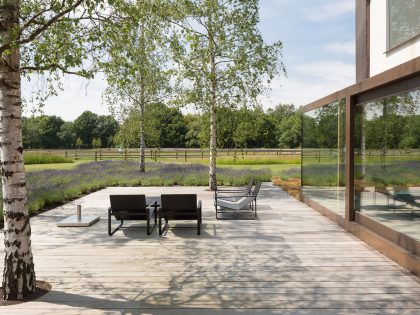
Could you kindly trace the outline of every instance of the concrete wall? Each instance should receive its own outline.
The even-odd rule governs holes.
[[[370,9],[370,76],[373,76],[384,71],[410,60],[420,56],[420,37],[418,37],[414,40],[411,40],[387,52],[387,0],[371,0]]]

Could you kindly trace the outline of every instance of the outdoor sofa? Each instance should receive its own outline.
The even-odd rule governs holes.
[[[157,220],[157,201],[154,201],[152,205],[147,205],[145,195],[110,195],[110,203],[111,205],[108,210],[108,234],[111,236],[118,230],[123,227],[124,221],[129,220],[146,220],[147,224],[147,235],[151,235],[151,230],[156,226]],[[113,230],[112,231],[111,224],[111,216],[114,216],[116,220],[121,221],[120,225]],[[154,219],[154,225],[152,228],[150,222],[153,215]]]
[[[159,235],[162,235],[168,226],[169,220],[197,220],[197,233],[199,236],[201,232],[202,216],[202,208],[201,201],[197,201],[197,194],[161,194],[161,206],[158,211],[159,223]],[[162,228],[162,219],[165,219],[165,224]]]

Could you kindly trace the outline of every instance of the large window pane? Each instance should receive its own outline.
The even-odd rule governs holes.
[[[302,123],[302,193],[305,198],[308,198],[337,213],[344,216],[345,170],[345,100],[343,99],[314,110],[304,113]]]
[[[403,233],[420,240],[420,90],[413,91],[367,103],[359,104],[356,108],[355,129],[355,209],[399,232]]]
[[[420,33],[420,1],[416,0],[388,0],[388,15],[389,44],[389,49],[390,49],[412,38]]]

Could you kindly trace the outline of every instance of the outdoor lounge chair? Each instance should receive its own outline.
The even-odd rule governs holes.
[[[391,196],[393,200],[392,205],[395,212],[397,208],[399,208],[409,206],[411,206],[414,212],[415,208],[420,208],[420,195],[413,194],[409,189],[410,188],[406,187],[394,186],[393,193]],[[404,205],[398,205],[397,206],[396,201],[403,204]]]
[[[243,195],[237,200],[232,200],[229,196],[227,197],[224,195],[220,195],[216,189],[215,194],[215,200],[216,218],[219,219],[218,215],[219,213],[247,211],[254,212],[255,219],[257,215],[257,202],[256,202],[259,190],[261,186],[261,182],[257,182],[254,189],[251,194],[247,194]]]
[[[201,201],[197,201],[197,194],[161,194],[161,207],[158,211],[159,221],[159,235],[162,235],[165,229],[167,228],[169,220],[197,220],[197,233],[199,236],[201,232],[202,214],[202,210]],[[162,229],[162,218],[165,220],[165,224]]]
[[[223,196],[224,199],[238,200],[239,199],[243,196],[248,194],[252,194],[252,188],[254,184],[254,179],[251,179],[245,187],[231,188],[227,188],[223,187],[223,188],[216,187],[217,193],[219,197]]]
[[[110,201],[111,205],[108,210],[108,234],[111,236],[118,230],[123,227],[124,220],[146,220],[147,224],[147,235],[151,235],[151,229],[150,224],[151,216],[154,215],[154,219],[155,223],[152,229],[156,226],[157,221],[156,208],[156,202],[149,208],[146,204],[146,200],[145,195],[110,195]],[[115,217],[115,219],[121,221],[120,225],[111,231],[111,215]]]
[[[217,191],[222,192],[231,193],[251,193],[251,191],[255,181],[256,180],[252,179],[248,182],[247,186],[236,188],[228,188],[224,187],[222,188],[216,187]]]

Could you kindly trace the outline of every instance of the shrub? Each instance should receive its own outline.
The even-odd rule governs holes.
[[[24,153],[24,162],[26,165],[35,164],[44,164],[65,163],[71,163],[74,161],[71,159],[54,155],[50,154],[38,153]]]

